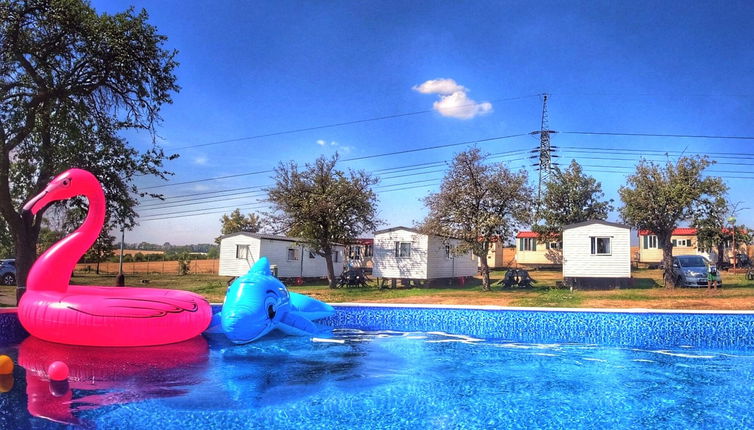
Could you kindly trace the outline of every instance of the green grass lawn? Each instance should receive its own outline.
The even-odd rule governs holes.
[[[572,291],[556,288],[556,282],[561,280],[561,273],[557,271],[531,271],[531,275],[536,281],[534,288],[505,288],[493,285],[491,292],[481,292],[481,280],[477,278],[467,281],[463,286],[442,284],[425,287],[401,287],[380,289],[374,281],[367,287],[357,287],[329,289],[325,281],[310,282],[300,286],[289,286],[290,290],[305,294],[330,303],[359,302],[423,303],[434,304],[491,305],[530,307],[616,307],[696,309],[754,309],[754,281],[748,281],[743,274],[723,274],[725,288],[711,295],[705,288],[686,288],[666,289],[662,287],[661,272],[657,270],[633,270],[634,287],[625,289],[601,291]],[[178,289],[193,291],[202,295],[212,302],[222,302],[226,291],[228,278],[214,275],[199,274],[182,276],[175,274],[126,275],[126,285],[144,287]],[[114,286],[116,277],[77,273],[72,279],[73,284]],[[2,286],[0,290],[0,306],[11,306],[15,304],[15,287]],[[494,271],[491,275],[492,283],[500,280],[505,273],[501,271]]]

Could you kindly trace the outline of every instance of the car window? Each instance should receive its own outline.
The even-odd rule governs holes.
[[[706,266],[705,258],[701,257],[686,257],[688,258],[679,259],[680,265],[683,267],[702,267]]]

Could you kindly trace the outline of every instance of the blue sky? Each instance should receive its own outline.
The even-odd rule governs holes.
[[[281,161],[295,160],[299,165],[338,151],[343,160],[411,149],[475,141],[483,151],[494,154],[514,168],[527,168],[533,184],[537,176],[525,152],[539,145],[535,136],[484,141],[494,137],[523,134],[539,129],[543,93],[550,93],[549,109],[550,129],[564,131],[741,136],[754,136],[752,113],[754,105],[753,7],[745,2],[563,2],[259,1],[100,1],[91,3],[100,12],[117,12],[131,5],[149,10],[150,22],[169,38],[166,47],[179,50],[177,77],[182,90],[163,111],[164,121],[158,130],[163,147],[182,156],[166,166],[176,174],[168,183],[144,177],[140,185],[173,197],[162,203],[144,200],[141,225],[126,235],[126,242],[183,243],[209,242],[220,233],[220,216],[236,207],[257,209],[254,195],[239,195],[237,189],[271,184],[268,173],[180,184],[189,181],[272,169]],[[602,183],[607,196],[619,203],[617,191],[641,154],[659,161],[684,153],[713,153],[720,163],[709,169],[727,177],[731,200],[749,208],[747,189],[754,184],[754,141],[740,139],[662,138],[558,133],[551,138],[564,164],[574,158]],[[421,198],[438,187],[442,165],[398,171],[384,170],[424,163],[448,161],[467,144],[340,163],[342,168],[366,169],[383,178],[377,189],[384,226],[411,225],[426,215]],[[126,135],[136,148],[146,148],[150,140],[146,135],[131,133]],[[754,209],[741,210],[738,221],[754,226]],[[325,128],[321,126],[399,115],[408,115]]]

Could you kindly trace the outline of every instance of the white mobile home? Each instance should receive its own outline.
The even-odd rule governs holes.
[[[380,278],[418,280],[425,280],[474,276],[477,272],[477,258],[469,252],[459,255],[454,251],[459,243],[458,239],[445,239],[438,236],[422,234],[418,230],[405,227],[397,227],[374,232],[373,276]]]
[[[562,235],[563,251],[563,275],[565,285],[574,288],[587,289],[619,288],[631,285],[630,226],[598,220],[593,220],[564,226]]]
[[[265,234],[239,232],[222,236],[220,246],[219,276],[240,276],[246,274],[251,266],[261,257],[267,257],[271,265],[277,266],[278,278],[304,278],[327,277],[326,260],[310,251],[295,238]],[[342,271],[345,255],[343,246],[334,246],[333,261],[336,276]]]

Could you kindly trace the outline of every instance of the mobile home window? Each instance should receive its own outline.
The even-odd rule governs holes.
[[[315,258],[315,254],[311,251],[308,251],[308,255],[309,259],[313,259]]]
[[[372,257],[373,253],[373,246],[371,245],[365,245],[364,253],[364,257]]]
[[[452,257],[452,250],[450,245],[445,245],[445,255],[447,259],[451,259]]]
[[[287,260],[297,260],[296,251],[296,249],[294,248],[288,248],[287,251]]]
[[[410,257],[411,249],[411,243],[409,242],[395,242],[395,256],[398,257]]]
[[[520,238],[519,245],[519,250],[522,251],[536,251],[536,239],[534,238]]]
[[[611,255],[611,237],[591,237],[591,255]]]
[[[658,244],[658,237],[655,235],[648,235],[644,237],[643,245],[644,249],[655,249],[659,247]]]
[[[361,246],[357,245],[355,245],[351,247],[350,258],[355,259],[361,259]]]
[[[333,262],[339,262],[339,259],[340,251],[336,251],[338,250],[334,251],[333,252]]]
[[[236,245],[236,258],[239,259],[248,259],[249,250],[249,246],[247,245]]]
[[[691,247],[691,240],[689,239],[677,239],[679,240],[673,239],[675,240],[672,240],[673,247]]]
[[[547,244],[547,248],[550,249],[556,250],[558,249],[562,249],[562,243],[560,242],[550,242]]]

